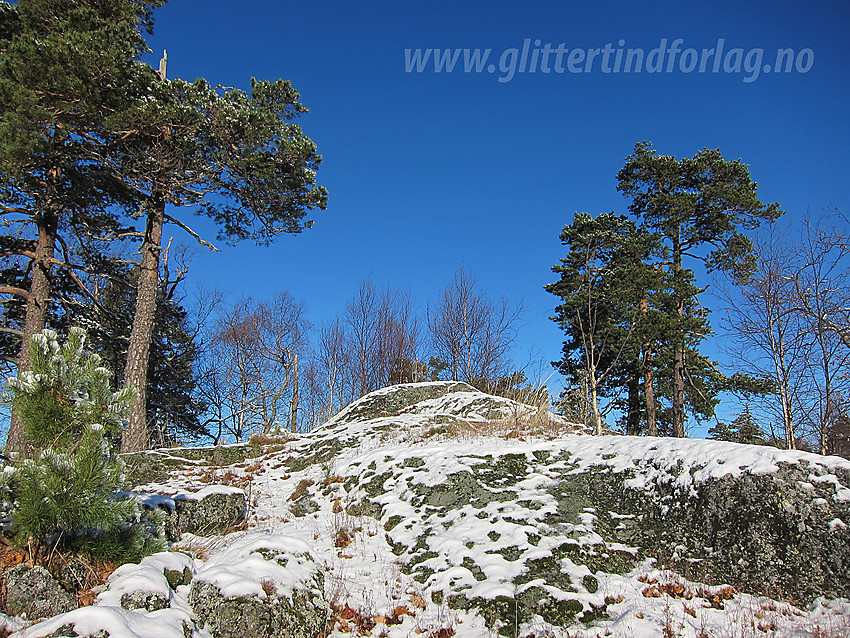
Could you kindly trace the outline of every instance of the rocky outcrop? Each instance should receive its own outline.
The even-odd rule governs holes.
[[[262,455],[263,450],[259,445],[241,444],[212,446],[192,448],[172,448],[122,454],[121,457],[125,464],[124,490],[132,490],[141,485],[165,482],[171,474],[195,468],[200,465],[225,466],[232,465]]]
[[[455,609],[477,608],[494,625],[516,626],[538,615],[561,618],[560,624],[605,617],[604,601],[594,597],[602,574],[627,574],[646,558],[706,585],[728,584],[739,590],[809,605],[817,596],[850,597],[850,463],[836,458],[721,442],[630,437],[569,437],[549,442],[493,446],[504,450],[481,455],[479,442],[446,444],[440,436],[407,449],[395,447],[391,456],[372,455],[368,464],[352,463],[345,477],[358,513],[371,513],[379,518],[405,571]],[[328,425],[335,430],[380,432],[403,417],[379,416],[362,423],[363,410],[347,409]],[[386,390],[361,400],[371,415],[415,413],[421,405],[402,406],[406,392]],[[440,400],[443,406],[449,404],[452,387]],[[393,398],[382,408],[382,397]]]
[[[200,493],[194,494],[181,494],[174,497],[174,507],[171,527],[182,533],[187,532],[202,536],[216,535],[236,526],[244,520],[247,509],[247,498],[245,492],[240,489],[223,486],[211,486]]]
[[[72,611],[26,630],[25,638],[57,635],[106,636],[101,629],[157,628],[155,635],[172,638],[207,632],[216,638],[264,636],[302,638],[356,631],[387,634],[539,636],[584,633],[627,638],[634,635],[714,635],[768,633],[785,622],[788,634],[844,635],[850,622],[850,462],[832,457],[712,441],[585,435],[586,430],[533,407],[478,392],[464,384],[439,382],[394,386],[361,398],[318,430],[264,451],[260,457],[225,468],[210,467],[205,459],[183,460],[193,472],[169,470],[159,496],[149,497],[149,507],[168,507],[174,532],[215,533],[217,538],[185,538],[181,546],[192,555],[166,552],[118,570],[91,610]],[[268,531],[231,533],[245,509],[245,494],[232,487],[212,486],[190,493],[211,477],[243,480],[248,474],[258,506],[250,524]],[[330,613],[325,598],[336,601]]]
[[[5,599],[4,612],[11,616],[24,616],[31,620],[54,616],[74,609],[78,606],[75,598],[63,588],[55,578],[43,567],[37,566],[31,568],[25,565],[19,565],[5,571]]]
[[[200,536],[207,536],[221,534],[233,529],[244,521],[247,511],[247,496],[241,489],[223,485],[210,485],[196,492],[181,491],[171,495],[132,493],[139,503],[148,510],[158,511],[164,518],[164,529],[166,538],[171,542],[178,541],[182,533],[190,533]]]
[[[304,542],[279,535],[255,533],[229,535],[220,552],[205,562],[180,552],[163,552],[146,557],[139,565],[123,565],[110,576],[104,591],[97,596],[96,606],[69,611],[64,608],[45,608],[37,617],[54,616],[26,630],[25,638],[45,638],[53,636],[76,636],[98,638],[141,635],[180,638],[197,634],[196,630],[205,629],[215,638],[317,638],[327,630],[329,610],[324,600],[322,572]],[[54,597],[54,593],[14,581],[15,591],[35,597],[45,603],[43,596]]]

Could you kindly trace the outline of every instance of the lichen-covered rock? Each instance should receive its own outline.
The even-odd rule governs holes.
[[[402,384],[390,386],[365,395],[342,410],[325,424],[313,431],[299,455],[290,461],[290,470],[299,471],[311,464],[328,462],[343,450],[357,446],[367,439],[378,440],[382,442],[451,437],[463,433],[478,436],[480,426],[501,427],[506,433],[512,429],[538,430],[544,426],[552,426],[560,432],[578,432],[587,430],[583,426],[572,423],[541,408],[521,403],[505,397],[486,394],[463,382],[440,381]]]
[[[171,569],[165,568],[163,572],[166,581],[171,589],[175,590],[180,586],[189,584],[192,578],[192,574],[188,566],[184,566],[182,570]]]
[[[850,597],[850,529],[845,521],[850,522],[850,493],[844,498],[837,497],[834,481],[850,486],[850,471],[835,467],[829,471],[804,463],[781,463],[778,471],[767,474],[728,475],[698,484],[692,494],[681,494],[669,483],[659,483],[654,489],[666,506],[646,508],[642,523],[633,533],[634,542],[649,543],[678,567],[693,566],[690,572],[708,582],[728,582],[740,589],[806,604],[819,596]]]
[[[807,604],[819,596],[850,597],[850,463],[803,453],[707,441],[651,440],[627,437],[577,437],[567,440],[506,447],[503,452],[481,456],[478,444],[399,448],[394,455],[370,454],[368,463],[350,464],[350,497],[378,518],[404,571],[455,609],[476,609],[492,627],[514,627],[538,616],[562,618],[566,624],[605,618],[607,605],[600,582],[610,574],[628,575],[646,557],[708,585],[731,584],[736,590]]]
[[[37,566],[30,568],[25,565],[19,565],[5,571],[5,613],[11,616],[19,616],[24,615],[31,620],[49,617],[70,611],[78,607],[74,597],[60,586],[57,580],[43,567]]]
[[[71,592],[77,592],[86,589],[91,586],[92,572],[91,566],[79,557],[71,557],[56,573],[57,580],[64,590]]]
[[[190,601],[201,625],[216,638],[315,638],[322,635],[327,626],[328,611],[316,608],[316,598],[303,591],[296,591],[289,597],[272,594],[262,599],[258,597],[224,597],[215,585],[200,582],[192,585]]]
[[[197,492],[188,492],[182,491],[169,496],[157,494],[132,493],[139,504],[149,511],[154,509],[163,521],[164,532],[167,539],[172,542],[179,540],[182,533],[190,533],[201,536],[205,536],[223,533],[239,525],[245,518],[247,511],[247,496],[241,489],[223,485],[210,485]]]
[[[179,586],[190,582],[195,570],[194,561],[190,556],[180,552],[166,551],[147,556],[138,564],[126,564],[119,567],[109,576],[104,591],[100,592],[97,598],[97,605],[115,607],[129,611],[138,611],[155,612],[175,606],[179,609],[186,606],[175,590]]]
[[[121,607],[96,605],[81,608],[50,618],[27,628],[15,635],[21,638],[136,638],[145,637],[168,638],[188,638],[199,635],[195,630],[195,625],[186,609],[165,609],[150,613],[144,610],[127,610]]]
[[[176,526],[183,533],[187,532],[202,536],[218,534],[237,525],[245,519],[247,504],[247,497],[241,489],[222,486],[211,486],[196,494],[180,494],[174,498]]]
[[[295,539],[270,534],[249,534],[235,541],[225,550],[218,553],[205,564],[191,584],[189,601],[198,623],[216,638],[317,638],[326,630],[330,612],[323,596],[323,574],[311,557],[308,545]]]
[[[159,592],[152,592],[140,590],[125,593],[121,597],[121,607],[128,610],[143,609],[150,612],[155,611],[169,607],[169,601],[168,597]]]
[[[394,385],[369,394],[348,406],[333,418],[327,425],[345,422],[352,422],[397,415],[403,411],[423,401],[439,398],[451,393],[462,392],[476,392],[475,388],[464,382],[449,382],[415,383]]]

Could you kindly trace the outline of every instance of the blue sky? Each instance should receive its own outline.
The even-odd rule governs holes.
[[[317,213],[314,228],[298,236],[285,236],[269,249],[246,244],[214,254],[197,250],[189,280],[260,298],[285,289],[304,301],[315,324],[338,314],[363,278],[409,291],[424,306],[462,265],[489,293],[524,300],[527,310],[520,346],[539,350],[549,361],[559,357],[561,334],[550,320],[555,299],[541,288],[554,279],[550,269],[563,253],[557,234],[576,212],[626,211],[627,202],[616,190],[615,175],[638,140],[650,140],[661,153],[689,157],[702,148],[719,148],[727,159],[744,159],[759,185],[762,201],[778,201],[793,217],[835,206],[850,213],[850,124],[846,115],[850,101],[850,6],[845,1],[793,2],[606,2],[597,7],[585,2],[309,2],[174,0],[156,12],[155,35],[149,38],[152,64],[168,49],[168,77],[205,78],[214,84],[247,88],[251,78],[292,80],[310,111],[299,122],[324,156],[318,180],[330,190],[329,209]],[[778,48],[811,49],[790,73],[740,73],[682,72],[680,53],[670,73],[603,73],[599,58],[587,73],[518,73],[508,82],[500,82],[499,58],[508,48],[522,49],[525,39],[573,48],[642,48],[647,55],[665,39],[668,46],[680,37],[680,50],[712,48],[723,38],[725,51],[764,49],[763,64],[772,64]],[[463,73],[461,60],[453,72],[405,72],[405,48],[490,49],[496,72]]]

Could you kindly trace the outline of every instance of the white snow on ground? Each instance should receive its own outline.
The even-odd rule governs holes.
[[[187,567],[195,578],[217,584],[229,595],[263,595],[263,581],[273,581],[278,591],[289,591],[306,576],[310,556],[324,569],[326,600],[338,608],[346,606],[376,622],[370,635],[386,638],[421,636],[492,638],[494,633],[474,611],[450,610],[445,600],[433,600],[432,592],[464,590],[465,596],[514,596],[520,591],[511,581],[522,571],[524,561],[545,554],[559,539],[544,535],[544,517],[558,505],[545,488],[562,475],[600,464],[617,471],[636,470],[629,484],[638,488],[660,480],[675,480],[682,491],[714,476],[775,472],[782,462],[808,462],[809,482],[833,485],[835,502],[850,502],[850,486],[842,485],[835,473],[839,468],[850,469],[850,461],[764,447],[689,440],[586,436],[577,425],[573,434],[528,434],[521,440],[466,432],[458,437],[424,432],[445,415],[459,415],[474,427],[493,417],[492,408],[479,393],[461,392],[422,402],[401,413],[346,424],[345,417],[363,406],[365,399],[353,404],[323,427],[257,459],[228,468],[237,476],[251,475],[251,508],[248,530],[223,537],[184,536],[171,551],[146,558],[139,566],[125,565],[114,573],[95,604],[29,627],[18,634],[24,638],[43,637],[72,622],[80,635],[104,629],[115,638],[183,638],[184,622],[191,627],[187,585],[171,591],[161,574],[165,568],[180,572]],[[550,626],[542,619],[514,629],[517,636],[652,638],[669,635],[684,638],[806,637],[835,638],[850,636],[850,601],[818,599],[807,611],[785,603],[690,582],[647,561],[625,575],[595,573],[599,591],[570,593],[588,605],[607,602],[609,619],[563,629]],[[488,503],[483,512],[461,504],[444,516],[414,504],[417,486],[438,486],[450,476],[509,453],[531,458],[546,451],[553,460],[510,487],[519,494],[509,501]],[[404,573],[391,542],[411,547],[426,527],[431,530],[428,549],[434,554],[420,565],[435,570],[423,584]],[[376,499],[383,507],[382,520],[346,513],[364,494],[364,483],[386,474],[383,491]],[[121,595],[138,589],[167,595],[171,607],[154,612],[122,610]],[[336,440],[345,445],[329,460],[294,473],[284,461]],[[596,513],[585,510],[580,523],[569,528],[569,538],[589,548],[602,541],[592,528]],[[302,557],[285,568],[259,557],[260,548],[280,549]],[[305,490],[319,510],[297,518],[292,495]],[[183,495],[193,476],[175,476],[158,490],[169,495]],[[534,410],[500,399],[505,434],[519,412]],[[354,623],[335,622],[331,638],[360,635]],[[574,583],[591,574],[590,568],[567,562],[568,575]],[[457,567],[468,557],[487,577],[477,581],[468,569]],[[543,585],[555,599],[565,594],[555,586],[532,580],[521,588]],[[524,559],[511,561],[495,550],[515,547]],[[14,632],[26,621],[6,618],[7,627]],[[202,628],[193,627],[194,638],[209,636]],[[845,521],[834,519],[830,526],[845,526]],[[629,552],[632,547],[607,548]],[[687,471],[672,471],[681,463]]]
[[[256,596],[265,599],[267,595],[264,585],[273,583],[278,594],[289,597],[297,586],[307,582],[313,571],[310,546],[302,540],[279,535],[252,533],[238,538],[213,555],[199,567],[195,579],[216,585],[225,597]],[[285,567],[274,561],[267,560],[260,554],[264,550],[278,550],[292,555]]]

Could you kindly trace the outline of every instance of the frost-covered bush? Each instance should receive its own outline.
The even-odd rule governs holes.
[[[111,374],[101,363],[100,357],[85,350],[85,331],[73,327],[65,343],[61,345],[55,332],[47,330],[33,337],[30,346],[31,370],[8,380],[12,406],[22,418],[28,436],[37,451],[35,458],[23,460],[13,473],[14,506],[11,516],[13,529],[19,541],[47,548],[60,547],[118,561],[135,559],[160,547],[158,526],[128,498],[119,498],[124,466],[112,444],[120,433],[127,413],[137,393],[131,388],[112,392],[110,385]]]

